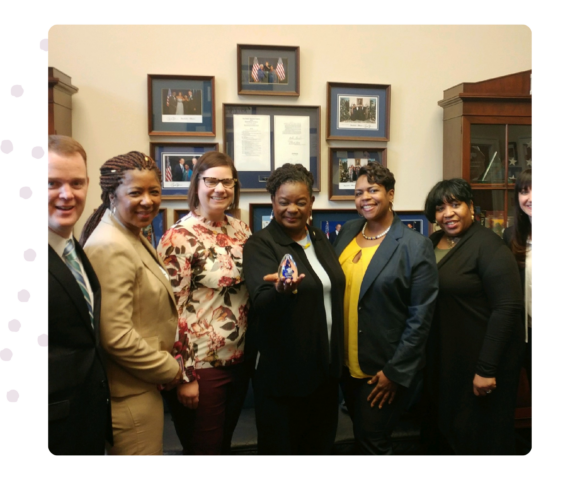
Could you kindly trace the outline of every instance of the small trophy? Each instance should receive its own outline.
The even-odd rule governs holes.
[[[278,271],[278,276],[280,280],[285,281],[286,279],[290,279],[295,282],[298,278],[298,270],[295,262],[293,258],[290,254],[285,254],[280,264]]]

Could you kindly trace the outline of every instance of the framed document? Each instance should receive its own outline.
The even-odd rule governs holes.
[[[327,140],[336,140],[389,141],[390,112],[390,85],[343,83],[327,82]]]
[[[243,45],[237,44],[237,62],[238,94],[247,95],[299,96],[300,87],[299,76],[299,47],[283,46],[249,45]]]
[[[215,99],[214,76],[160,75],[148,74],[148,123],[149,135],[180,136],[200,136],[211,137],[216,135],[215,124]]]
[[[170,199],[181,200],[186,199],[193,168],[198,158],[208,151],[218,151],[218,143],[174,143],[150,142],[150,155],[156,162],[158,167],[162,173],[162,199]]]
[[[387,148],[358,147],[356,148],[329,148],[329,170],[328,174],[329,184],[329,200],[354,200],[354,192],[355,184],[361,168],[371,162],[378,162],[386,167]]]
[[[263,192],[268,178],[273,170],[286,163],[301,164],[314,175],[314,191],[320,191],[320,106],[224,104],[224,152],[234,160],[240,181],[242,192]]]

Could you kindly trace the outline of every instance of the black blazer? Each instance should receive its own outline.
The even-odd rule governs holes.
[[[391,228],[373,256],[363,279],[358,304],[358,341],[359,365],[365,374],[374,375],[380,370],[391,380],[408,388],[418,370],[425,365],[425,349],[436,301],[438,289],[437,267],[432,246],[428,239],[417,232],[404,226],[395,213]],[[334,246],[338,257],[365,225],[365,219],[357,219],[348,222],[343,226]]]
[[[261,353],[255,376],[264,386],[266,394],[274,396],[306,396],[314,391],[326,378],[340,378],[343,361],[343,305],[345,282],[342,270],[330,243],[323,232],[316,228],[308,227],[313,247],[319,261],[329,276],[332,284],[332,317],[331,340],[329,346],[322,284],[311,267],[302,247],[290,238],[276,221],[272,220],[266,228],[251,236],[244,247],[244,273],[251,300],[250,322],[247,337],[247,350],[256,349]],[[286,253],[292,254],[299,272],[306,275],[298,288],[298,294],[283,295],[277,292],[273,283],[264,281],[265,275],[277,272],[281,260]]]
[[[75,241],[77,255],[82,262],[93,292],[94,330],[91,324],[88,309],[80,288],[72,273],[57,253],[49,245],[49,299],[48,312],[49,324],[48,331],[49,343],[48,347],[49,365],[49,449],[54,454],[104,454],[105,440],[112,444],[112,432],[109,388],[99,338],[100,300],[100,286],[94,270],[79,244]]]

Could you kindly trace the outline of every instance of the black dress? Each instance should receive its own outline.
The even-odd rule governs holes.
[[[440,431],[456,454],[515,454],[514,419],[519,375],[524,345],[524,328],[521,315],[523,304],[518,268],[514,257],[498,235],[478,224],[473,224],[453,249],[438,263],[439,279],[439,294],[429,343],[427,375],[426,383],[435,407]],[[476,373],[483,377],[496,377],[497,387],[491,394],[478,397],[473,394],[473,378]],[[438,244],[444,232],[440,231],[430,236],[434,246]]]

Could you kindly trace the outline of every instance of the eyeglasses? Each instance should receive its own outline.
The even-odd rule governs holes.
[[[224,188],[232,188],[237,183],[237,179],[233,178],[226,178],[220,179],[213,177],[201,177],[208,188],[215,188],[221,182]]]

